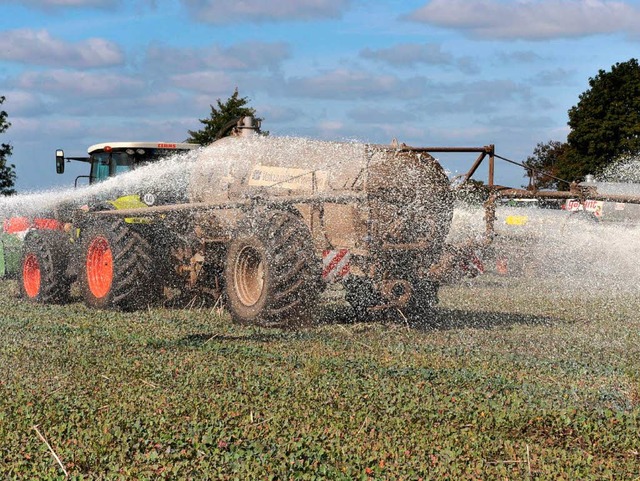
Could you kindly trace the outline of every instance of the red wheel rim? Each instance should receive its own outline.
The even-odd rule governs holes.
[[[104,237],[96,237],[91,242],[88,249],[86,263],[86,269],[88,285],[90,292],[97,298],[103,298],[108,294],[111,288],[113,277],[113,261],[112,252],[108,242]]]
[[[23,286],[26,293],[29,298],[35,298],[39,293],[41,282],[41,272],[39,262],[37,256],[30,252],[25,258],[23,265]]]

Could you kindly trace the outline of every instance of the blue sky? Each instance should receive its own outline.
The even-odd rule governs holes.
[[[499,155],[523,161],[539,141],[566,140],[568,111],[588,87],[589,78],[617,63],[638,57],[640,42],[640,1],[578,0],[149,0],[0,0],[0,91],[12,126],[0,139],[13,146],[19,192],[73,185],[74,176],[82,174],[83,163],[60,177],[55,174],[54,151],[63,147],[68,155],[84,155],[87,146],[104,141],[144,140],[181,141],[210,113],[209,105],[230,96],[236,87],[265,120],[263,126],[274,135],[294,135],[333,140],[354,139],[385,144],[395,137],[411,145],[477,146],[494,143]],[[525,184],[521,170],[500,163],[496,181],[508,185]],[[466,171],[473,158],[439,156],[450,171]]]

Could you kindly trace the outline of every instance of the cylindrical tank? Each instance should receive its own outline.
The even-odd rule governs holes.
[[[347,250],[351,253],[351,275],[370,278],[379,291],[406,301],[408,297],[406,284],[412,285],[427,277],[429,268],[439,258],[452,217],[453,201],[447,176],[438,162],[430,154],[384,146],[376,146],[354,142],[326,142],[306,139],[254,136],[224,138],[203,149],[192,167],[189,195],[191,202],[218,204],[235,204],[249,198],[268,200],[273,205],[274,199],[298,199],[291,207],[296,210],[310,230],[318,258],[328,251]],[[222,209],[213,214],[201,214],[198,223],[211,231],[211,237],[220,237],[221,226],[231,235],[230,230],[246,212]],[[397,282],[405,282],[399,288]]]
[[[221,202],[238,199],[252,192],[263,191],[271,196],[290,195],[325,194],[331,192],[362,191],[364,179],[362,175],[367,165],[367,154],[363,144],[323,142],[299,138],[253,136],[249,137],[226,137],[203,149],[196,160],[191,176],[190,197],[192,202]]]

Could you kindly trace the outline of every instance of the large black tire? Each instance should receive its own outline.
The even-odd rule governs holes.
[[[224,269],[224,289],[227,307],[235,322],[272,327],[296,327],[310,321],[320,292],[321,264],[315,257],[313,242],[309,230],[302,220],[289,212],[264,210],[254,213],[243,220],[228,247]]]
[[[23,243],[20,268],[18,273],[20,292],[21,297],[33,302],[46,303],[63,303],[68,302],[70,295],[70,288],[72,281],[66,273],[70,256],[71,244],[69,238],[64,232],[56,230],[35,230],[28,233]]]
[[[154,268],[151,243],[140,233],[143,227],[125,223],[123,219],[111,222],[96,223],[82,229],[79,253],[80,270],[79,275],[82,293],[86,304],[91,307],[130,310],[142,308],[156,303],[158,298],[158,289],[153,277]]]

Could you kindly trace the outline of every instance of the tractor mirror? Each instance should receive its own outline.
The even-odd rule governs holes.
[[[63,174],[64,172],[65,165],[64,164],[64,151],[60,149],[56,150],[56,173],[59,174]]]

